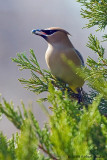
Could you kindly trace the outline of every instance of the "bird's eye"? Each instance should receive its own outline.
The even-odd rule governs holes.
[[[51,30],[49,32],[49,35],[53,34],[53,33],[57,31]]]

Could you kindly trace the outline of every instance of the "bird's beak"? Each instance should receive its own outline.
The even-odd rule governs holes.
[[[32,34],[38,35],[41,36],[46,36],[47,34],[41,30],[40,29],[34,30],[36,29],[32,30]]]

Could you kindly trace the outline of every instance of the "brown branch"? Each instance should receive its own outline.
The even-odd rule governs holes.
[[[107,66],[106,62],[103,58],[102,62],[103,62],[105,66]]]
[[[50,153],[40,144],[38,145],[40,149],[48,155],[54,160],[58,160],[55,156]]]

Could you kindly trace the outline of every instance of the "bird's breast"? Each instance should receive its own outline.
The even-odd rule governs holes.
[[[58,49],[50,47],[48,47],[48,48],[45,55],[45,59],[47,64],[53,75],[63,80],[68,83],[77,83],[78,85],[78,82],[76,82],[76,79],[78,79],[78,77],[73,71],[71,67],[66,63],[62,57],[62,55],[63,55],[70,60],[74,62],[73,63],[77,66],[81,66],[81,61],[80,59],[73,48],[62,49]]]
[[[45,59],[48,66],[51,70],[52,72],[57,69],[55,68],[58,67],[61,62],[61,54],[59,50],[58,52],[58,50],[54,48],[54,50],[52,47],[48,47],[48,48],[45,55]]]
[[[57,48],[50,46],[49,46],[46,52],[45,57],[46,62],[48,66],[51,70],[52,72],[56,72],[56,68],[58,71],[58,69],[62,69],[61,70],[67,67],[68,70],[68,65],[64,60],[62,57],[63,54],[67,59],[72,61],[75,65],[80,66],[81,66],[81,61],[79,57],[76,53],[74,49],[72,48]]]

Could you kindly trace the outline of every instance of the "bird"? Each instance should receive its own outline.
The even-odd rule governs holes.
[[[72,61],[76,67],[79,67],[84,66],[84,61],[82,56],[78,50],[74,47],[69,38],[70,34],[70,33],[63,29],[59,27],[49,27],[51,28],[41,29],[33,29],[32,32],[34,34],[42,37],[47,41],[48,45],[48,47],[46,51],[45,56],[46,63],[52,74],[54,76],[65,82],[67,84],[68,84],[74,93],[78,93],[79,89],[83,87],[84,82],[83,78],[82,78],[77,74],[75,70],[71,69],[73,68],[67,64],[62,57],[63,54],[67,59]]]

